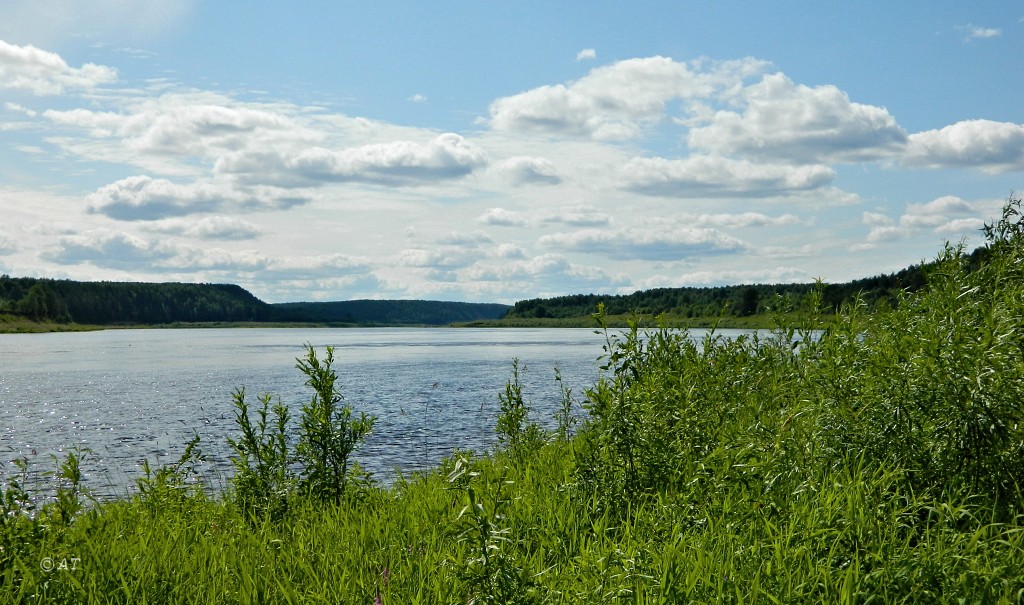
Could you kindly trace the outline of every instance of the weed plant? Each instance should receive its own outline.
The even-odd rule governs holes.
[[[406,477],[385,488],[362,479],[350,458],[373,423],[344,404],[334,385],[331,353],[318,362],[312,349],[298,362],[314,393],[295,428],[282,405],[263,395],[252,419],[242,390],[234,394],[240,434],[232,441],[238,470],[229,493],[211,493],[189,475],[199,444],[191,443],[178,463],[147,472],[133,498],[100,504],[84,502],[71,457],[58,471],[64,500],[37,502],[23,487],[24,464],[3,486],[0,545],[0,602],[87,603],[1020,603],[1024,596],[1024,231],[1019,199],[1009,199],[1001,219],[986,227],[987,249],[973,265],[956,245],[944,248],[925,288],[871,313],[857,300],[824,319],[813,303],[801,311],[780,306],[775,330],[728,340],[713,330],[699,342],[673,328],[642,329],[636,320],[621,334],[597,323],[606,338],[603,376],[580,397],[588,415],[571,419],[572,394],[565,390],[558,431],[546,433],[533,424],[517,366],[499,399],[498,448],[483,455],[454,454],[432,472]]]

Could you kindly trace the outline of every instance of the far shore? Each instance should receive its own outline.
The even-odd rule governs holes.
[[[164,324],[107,324],[103,325],[53,322],[47,321],[39,322],[22,317],[0,314],[0,334],[24,333],[80,332],[115,329],[184,329],[207,328],[378,328],[412,327],[425,328],[453,327],[460,328],[597,328],[597,323],[592,316],[561,318],[513,318],[493,320],[481,320],[443,325],[408,324],[369,324],[330,322],[323,323],[307,322],[179,322]],[[635,316],[642,327],[656,327],[705,329],[713,327],[728,329],[770,329],[776,326],[774,318],[765,313],[746,317],[699,317],[693,318],[674,316]],[[629,315],[613,315],[604,317],[607,327],[626,328],[634,317]]]

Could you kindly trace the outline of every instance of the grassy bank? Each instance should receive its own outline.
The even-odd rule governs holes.
[[[98,326],[47,321],[37,321],[24,317],[10,314],[0,313],[0,333],[35,333],[58,332],[89,331],[103,329],[102,325]]]
[[[109,603],[892,603],[1017,603],[1024,591],[1024,224],[1013,203],[989,233],[991,252],[981,268],[969,270],[959,249],[944,250],[923,291],[903,297],[895,308],[868,313],[855,301],[825,323],[812,310],[768,334],[727,340],[713,333],[697,344],[675,329],[607,331],[604,376],[584,393],[564,392],[567,403],[579,397],[590,414],[583,420],[559,413],[557,431],[545,432],[533,423],[515,370],[503,393],[496,431],[500,446],[494,452],[455,454],[434,472],[382,487],[367,481],[337,453],[352,453],[373,421],[338,405],[329,357],[298,359],[314,394],[295,430],[286,410],[267,398],[250,410],[236,392],[240,435],[233,444],[239,472],[229,494],[208,493],[189,472],[201,443],[190,444],[179,463],[151,471],[131,500],[83,506],[73,455],[57,473],[62,485],[55,502],[37,504],[15,484],[5,487],[0,565],[0,601]]]

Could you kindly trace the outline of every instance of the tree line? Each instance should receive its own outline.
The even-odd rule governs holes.
[[[816,283],[797,283],[793,284],[755,284],[708,287],[655,288],[622,295],[602,294],[580,294],[547,298],[537,298],[519,301],[508,312],[505,318],[570,318],[591,315],[601,303],[608,315],[620,315],[634,312],[646,315],[666,314],[679,317],[694,318],[722,316],[745,317],[766,312],[781,301],[798,307],[816,287]],[[910,266],[892,274],[883,274],[842,283],[821,284],[823,311],[837,311],[842,304],[859,294],[870,309],[880,305],[892,305],[900,292],[916,292],[922,288],[934,263],[923,263]],[[977,267],[987,250],[980,248],[967,256],[968,266]]]
[[[324,323],[374,325],[441,325],[502,317],[508,309],[508,305],[418,300],[362,300],[315,303],[265,303],[238,285],[220,284],[115,282],[87,282],[33,278],[18,278],[2,275],[0,279],[0,313],[25,317],[34,321],[101,325],[136,324],[158,325],[182,322],[253,322]]]

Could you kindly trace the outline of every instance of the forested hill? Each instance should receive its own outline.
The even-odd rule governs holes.
[[[723,315],[742,317],[763,313],[778,296],[787,296],[794,301],[801,301],[815,286],[811,283],[797,284],[767,284],[703,287],[657,288],[624,295],[585,294],[519,301],[509,311],[505,318],[565,318],[584,317],[594,313],[599,304],[604,304],[606,314],[617,315],[635,312],[647,315],[667,314],[679,317],[704,318]],[[899,290],[916,291],[923,286],[931,263],[914,265],[892,274],[885,274],[838,284],[823,284],[823,303],[826,309],[833,310],[859,293],[870,307],[881,301],[893,301]],[[970,265],[977,265],[979,257],[987,252],[980,247],[967,257]]]
[[[268,321],[274,318],[271,307],[238,285],[220,284],[114,282],[89,282],[28,278],[12,278],[5,275],[0,278],[0,312],[17,314],[39,321],[71,322],[100,325],[121,324],[164,324],[178,322],[213,322]]]
[[[400,325],[445,325],[457,322],[498,319],[504,316],[511,306],[500,304],[410,300],[353,300],[347,301],[313,303],[309,302],[274,304],[273,307],[281,321],[311,321],[321,323],[331,323],[335,322],[365,324]]]
[[[509,309],[508,305],[408,300],[267,304],[237,285],[219,284],[113,282],[90,282],[29,278],[14,278],[4,275],[0,279],[0,313],[20,316],[36,321],[101,325],[160,324],[199,322],[264,322],[349,323],[367,325],[446,325],[451,323],[500,318]]]

